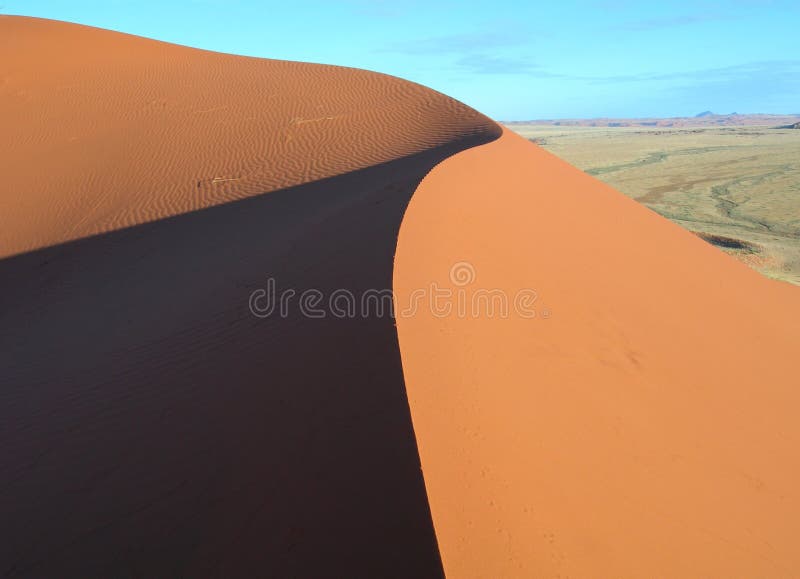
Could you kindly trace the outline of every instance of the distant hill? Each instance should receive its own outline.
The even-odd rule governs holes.
[[[789,128],[796,128],[800,121],[800,115],[748,114],[741,114],[733,113],[726,115],[718,115],[707,111],[691,117],[651,118],[605,118],[583,119],[545,119],[525,121],[510,121],[503,124],[512,125],[524,124],[533,125],[559,126],[610,127],[657,127],[668,128],[697,127],[732,126],[759,126]]]

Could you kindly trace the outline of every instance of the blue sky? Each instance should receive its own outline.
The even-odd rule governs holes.
[[[346,65],[389,73],[430,86],[465,102],[499,120],[581,117],[685,116],[708,110],[721,113],[740,112],[800,113],[800,0],[706,0],[661,2],[644,0],[559,0],[541,3],[534,0],[262,0],[100,0],[90,1],[0,0],[0,14],[22,14],[78,22],[202,48],[246,55]]]

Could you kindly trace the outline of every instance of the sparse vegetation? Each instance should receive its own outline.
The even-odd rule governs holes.
[[[624,127],[620,128],[513,124],[510,128],[693,232],[766,275],[800,285],[800,131],[769,126],[666,128]]]

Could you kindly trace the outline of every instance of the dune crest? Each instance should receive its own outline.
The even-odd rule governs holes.
[[[296,309],[260,319],[249,308],[249,298],[274,280],[279,289],[362,292],[390,288],[397,233],[405,206],[423,176],[447,156],[498,137],[501,129],[491,120],[446,96],[402,80],[365,71],[216,54],[77,25],[4,16],[0,20],[0,120],[3,126],[0,258],[0,575],[32,577],[378,577],[441,576],[442,572],[409,414],[394,323],[388,315],[313,318]]]
[[[243,57],[205,51],[81,25],[24,17],[0,17],[0,114],[5,138],[0,143],[0,158],[4,168],[0,212],[5,218],[0,237],[0,257],[196,210],[365,168],[455,141],[491,135],[497,127],[484,116],[450,98],[416,84],[382,74],[341,67]]]
[[[795,359],[800,346],[800,294],[794,286],[769,280],[607,186],[507,130],[498,141],[454,155],[437,166],[418,187],[401,225],[393,282],[399,307],[412,302],[414,292],[435,282],[453,297],[492,289],[514,297],[521,289],[535,290],[534,317],[490,315],[464,316],[419,306],[415,315],[397,318],[405,380],[437,538],[448,577],[505,577],[790,576],[800,567],[796,538],[800,532],[800,434],[796,414],[800,400]]]
[[[73,24],[21,17],[0,17],[0,120],[3,124],[0,253],[0,503],[2,572],[9,576],[296,576],[433,577],[596,576],[790,576],[800,565],[794,538],[800,533],[800,435],[794,357],[800,347],[800,300],[796,288],[763,278],[713,247],[453,99],[412,83],[367,71],[218,54]],[[249,298],[270,280],[281,289],[363,292],[393,288],[399,315],[311,316],[297,308],[273,317],[255,316]],[[413,297],[435,284],[456,299],[487,289],[511,299],[509,315],[487,311],[492,294],[475,311],[439,310]],[[524,317],[512,299],[528,291]]]

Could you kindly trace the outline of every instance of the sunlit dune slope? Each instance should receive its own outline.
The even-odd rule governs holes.
[[[0,196],[0,257],[190,211],[363,168],[495,129],[485,117],[449,98],[413,83],[364,70],[218,54],[84,26],[31,18],[0,16],[0,167],[4,172]]]
[[[652,212],[507,130],[498,141],[455,155],[437,166],[418,187],[401,226],[394,275],[403,368],[436,533],[446,574],[453,577],[789,577],[800,571],[800,436],[797,355],[800,350],[800,294],[795,287],[767,279]],[[489,314],[484,300],[477,316],[457,308],[461,295],[468,305],[479,290],[496,290],[510,299],[509,318]],[[533,307],[516,314],[512,300],[523,290],[536,291]],[[434,310],[417,298],[434,289],[443,290]]]
[[[0,435],[0,576],[18,577],[437,577],[441,568],[406,399],[395,327],[389,315],[312,318],[296,307],[259,319],[249,309],[250,297],[274,280],[280,292],[390,289],[397,232],[405,206],[422,177],[447,156],[500,136],[498,125],[452,99],[398,79],[362,71],[214,54],[75,25],[23,18],[0,18],[0,166],[3,176],[0,197]]]
[[[793,576],[800,567],[800,469],[796,354],[800,347],[800,297],[795,287],[768,280],[622,195],[448,97],[396,78],[359,70],[222,55],[71,24],[19,17],[0,17],[0,170],[0,288],[0,573],[11,577],[188,576],[514,577]],[[254,317],[249,298],[272,278],[280,290],[363,293],[394,286],[398,320],[373,314],[315,318],[291,307],[285,315]]]

